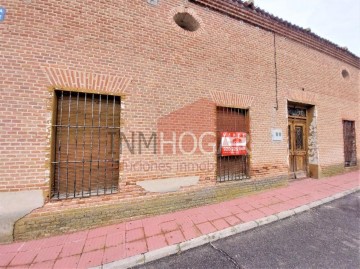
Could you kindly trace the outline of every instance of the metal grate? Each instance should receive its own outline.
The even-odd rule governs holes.
[[[249,162],[248,155],[228,156],[221,156],[221,132],[244,132],[248,134],[249,127],[248,122],[248,110],[235,108],[221,107],[217,107],[217,146],[218,150],[217,155],[217,181],[221,182],[225,181],[240,180],[249,179]]]
[[[106,194],[116,192],[118,188],[119,175],[120,133],[120,97],[96,94],[73,92],[60,90],[56,90],[56,108],[55,125],[53,125],[53,133],[55,136],[54,148],[55,147],[52,165],[53,172],[52,189],[52,199],[62,199]]]
[[[296,150],[300,150],[304,149],[303,128],[302,126],[296,126],[295,129],[295,142]]]
[[[289,106],[288,109],[288,115],[292,117],[302,117],[302,118],[306,117],[307,113],[305,112],[307,111],[306,108],[294,107]]]
[[[343,121],[343,125],[344,143],[345,166],[346,167],[355,166],[357,165],[356,148],[355,124],[355,122],[354,121]]]

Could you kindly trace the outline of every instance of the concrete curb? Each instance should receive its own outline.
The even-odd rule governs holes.
[[[212,233],[173,245],[141,254],[117,261],[116,261],[96,267],[92,269],[116,269],[132,267],[150,262],[162,258],[181,252],[224,238],[243,232],[283,219],[305,212],[313,208],[335,200],[360,190],[360,186],[359,187],[344,191],[322,199],[298,207],[290,210],[283,211],[274,215],[270,215],[256,220],[240,224]]]

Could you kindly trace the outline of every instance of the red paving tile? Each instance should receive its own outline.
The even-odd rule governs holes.
[[[35,258],[38,253],[38,251],[27,251],[25,252],[21,252],[17,253],[17,254],[13,259],[10,264],[10,266],[14,266],[21,265],[31,264]]]
[[[269,214],[263,213],[265,212],[260,211],[260,209],[254,209],[256,210],[249,211],[248,214],[252,216],[256,219],[260,219],[266,216],[271,215],[274,213]]]
[[[145,240],[137,240],[139,241],[135,241],[127,243],[126,244],[126,257],[129,257],[143,253],[144,253],[147,251],[147,247],[146,242]]]
[[[76,256],[67,257],[56,260],[55,264],[54,265],[53,269],[64,269],[64,268],[68,269],[72,269],[77,268],[80,259],[80,255],[76,255]]]
[[[281,203],[278,204],[269,206],[271,208],[276,212],[274,213],[277,213],[288,210],[290,209],[289,205]]]
[[[271,215],[279,212],[277,211],[269,206],[270,207],[263,207],[258,209],[258,211],[260,211],[266,215],[264,216],[268,215]]]
[[[238,207],[242,210],[246,212],[247,212],[254,209],[254,207],[247,203],[241,203],[238,205],[236,206]],[[241,212],[238,212],[235,214],[239,213]]]
[[[62,235],[58,236],[47,238],[45,243],[44,244],[45,247],[59,246],[65,244],[68,240],[69,235]]]
[[[177,221],[170,221],[168,222],[167,222],[160,224],[161,230],[165,233],[173,231],[179,229],[179,227],[177,223],[175,222]]]
[[[180,220],[177,220],[177,223],[182,227],[180,228],[190,227],[194,226],[194,224],[192,220],[188,217],[184,218]]]
[[[200,231],[198,230],[196,226],[190,226],[192,227],[187,227],[184,229],[182,229],[182,232],[186,240],[190,240],[194,238],[198,237],[202,235]]]
[[[230,217],[226,217],[225,219],[229,224],[233,226],[238,224],[242,222],[236,217],[234,216],[228,216]]]
[[[244,212],[236,215],[238,219],[239,218],[242,222],[247,222],[251,221],[256,220],[256,217],[255,217],[251,215],[247,212]]]
[[[85,240],[81,240],[83,241],[70,242],[65,244],[60,254],[60,257],[66,257],[80,254],[84,251],[83,250],[85,244]]]
[[[104,250],[102,249],[103,250],[98,250],[90,252],[84,253],[81,256],[77,268],[87,268],[95,266],[101,264],[102,260],[103,260]]]
[[[33,269],[52,269],[55,262],[55,260],[48,260],[50,261],[46,261],[37,263],[34,263],[28,268]]]
[[[105,248],[106,247],[113,247],[122,244],[126,243],[125,242],[125,231],[120,231],[122,232],[108,234],[106,238]]]
[[[206,222],[204,223],[203,223],[196,225],[197,227],[203,235],[211,233],[216,231],[217,230],[210,222]]]
[[[44,239],[40,240],[35,240],[27,242],[26,242],[20,247],[19,251],[26,251],[39,249],[43,247],[46,240],[42,240]]]
[[[354,172],[348,174],[320,180],[307,179],[291,183],[287,186],[217,204],[190,209],[134,221],[63,235],[43,239],[4,245],[0,245],[0,269],[5,266],[9,268],[52,268],[84,268],[98,265],[164,247],[168,244],[174,244],[235,225],[293,208],[314,201],[321,199],[342,191],[359,186],[359,172]]]
[[[29,269],[30,265],[22,265],[20,266],[15,266],[7,267],[5,268],[14,269]],[[0,269],[3,269],[3,267],[0,267]]]
[[[108,228],[106,227],[100,227],[102,228],[97,228],[89,231],[87,238],[91,238],[100,237],[106,235],[108,232]]]
[[[128,230],[126,233],[126,242],[130,242],[142,239],[145,237],[143,228],[136,228],[138,229]]]
[[[214,211],[212,210],[207,210],[205,214],[204,215],[208,221],[212,221],[220,218],[222,217]]]
[[[143,225],[142,220],[138,220],[134,221],[131,221],[126,223],[126,230],[130,230],[143,227]]]
[[[264,207],[264,204],[259,201],[253,201],[249,202],[250,205],[256,209],[263,207]]]
[[[88,239],[87,240],[84,247],[83,252],[87,252],[104,248],[105,244],[106,236],[103,236],[99,237]]]
[[[161,227],[157,224],[149,223],[145,224],[144,222],[144,229],[145,235],[146,237],[150,237],[161,233],[162,232]]]
[[[82,231],[75,233],[69,234],[68,239],[67,237],[67,242],[81,241],[86,239],[89,232],[88,230],[86,231]]]
[[[3,253],[5,254],[0,254],[0,266],[7,266],[14,257],[15,257],[16,253]]]
[[[233,214],[229,215],[229,216],[241,213],[242,212],[244,212],[244,210],[239,207],[235,205],[231,205],[233,206],[229,206],[229,211]]]
[[[19,243],[14,243],[6,245],[0,245],[0,253],[3,254],[8,253],[15,252],[19,251],[24,244],[23,242]]]
[[[40,250],[39,253],[34,261],[35,263],[47,261],[52,260],[56,260],[63,247],[64,246],[55,246],[53,247],[45,248]]]
[[[149,251],[161,248],[167,246],[167,243],[164,235],[160,234],[162,235],[158,235],[146,238],[148,249]]]
[[[212,221],[212,223],[215,227],[217,230],[221,230],[229,227],[231,226],[223,219],[220,219]]]
[[[116,233],[125,232],[125,223],[121,223],[119,224],[108,226],[108,234]]]
[[[197,224],[202,223],[207,221],[207,218],[200,214],[194,214],[189,216],[191,220],[194,224]]]
[[[176,219],[176,215],[172,214],[174,213],[168,213],[170,214],[166,214],[155,217],[158,219],[159,223],[164,222],[166,222],[171,221]]]
[[[215,212],[222,218],[223,218],[233,215],[233,213],[229,210],[225,208],[221,207],[220,207],[216,209],[215,208]]]
[[[114,247],[106,248],[104,252],[103,261],[102,263],[104,264],[108,263],[125,258],[126,257],[126,253],[125,244],[122,244]]]
[[[185,239],[183,235],[180,230],[176,230],[165,234],[165,237],[169,245],[171,245],[179,243],[183,241],[185,241]]]

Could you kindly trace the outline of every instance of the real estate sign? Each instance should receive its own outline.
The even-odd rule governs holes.
[[[244,132],[222,132],[221,135],[221,155],[224,156],[228,156],[245,155],[247,154],[246,145],[246,138],[247,134]]]

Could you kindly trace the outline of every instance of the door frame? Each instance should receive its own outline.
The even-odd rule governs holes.
[[[309,105],[292,102],[288,102],[287,106],[288,116],[288,122],[287,126],[288,130],[287,132],[288,138],[288,151],[289,169],[288,174],[289,172],[289,178],[293,179],[300,178],[309,177],[308,142],[309,132],[308,125],[309,119],[308,121],[309,110],[308,112]],[[303,138],[304,150],[296,150],[295,143],[294,134],[296,125],[303,126]],[[304,169],[302,170],[296,171],[296,158],[293,157],[297,155],[304,155]],[[299,109],[305,111],[305,115],[290,115],[289,109],[292,108]],[[289,132],[290,129],[291,135]]]

